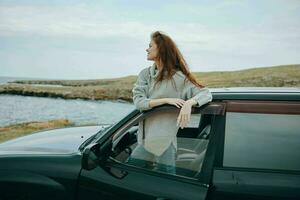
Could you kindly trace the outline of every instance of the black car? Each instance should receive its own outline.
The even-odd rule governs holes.
[[[128,158],[138,143],[136,137],[139,121],[155,114],[167,112],[179,112],[178,108],[165,105],[143,112],[134,110],[117,123],[110,126],[92,126],[57,129],[45,131],[16,139],[0,144],[0,200],[13,199],[79,199],[141,199],[145,200],[160,199],[184,200],[219,199],[300,199],[300,89],[294,88],[226,88],[211,90],[214,101],[201,107],[193,107],[191,120],[188,127],[178,130],[177,139],[176,175],[170,174],[147,167],[143,165],[128,163]]]

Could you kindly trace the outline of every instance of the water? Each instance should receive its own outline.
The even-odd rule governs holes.
[[[134,105],[129,103],[125,103],[109,101],[76,100],[70,100],[41,97],[36,97],[13,95],[0,95],[0,126],[5,126],[13,124],[34,121],[46,121],[54,119],[67,119],[73,122],[77,125],[90,124],[111,124],[116,122],[125,116],[134,109]]]
[[[32,78],[28,78],[14,77],[4,77],[0,76],[0,85],[3,84],[5,84],[9,82],[20,80],[32,80]]]

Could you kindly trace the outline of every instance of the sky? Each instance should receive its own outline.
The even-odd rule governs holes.
[[[151,61],[146,60],[146,50],[150,41],[150,34],[154,31],[159,30],[165,32],[175,41],[193,72],[222,71],[240,70],[249,68],[300,63],[300,0],[229,0],[225,1],[208,0],[162,1],[153,0],[149,1],[133,0],[129,1],[105,0],[7,0],[0,0],[0,76],[25,77],[52,79],[90,79],[122,77],[130,75],[136,75],[144,68],[152,65]]]

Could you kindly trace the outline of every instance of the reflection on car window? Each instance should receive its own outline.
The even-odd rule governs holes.
[[[175,169],[168,163],[170,159],[168,158],[165,159],[163,153],[162,159],[158,160],[153,159],[154,155],[138,144],[137,143],[137,138],[138,126],[136,125],[131,127],[118,143],[115,148],[113,157],[119,161],[124,163],[149,170],[184,176],[193,177],[201,173],[202,164],[204,159],[209,139],[209,135],[211,128],[211,115],[202,116],[199,114],[193,114],[190,123],[186,128],[178,130],[177,137],[177,151],[172,144],[165,152],[166,155],[173,155],[174,152]]]
[[[300,145],[300,115],[274,114],[242,113],[228,112],[226,118],[225,140],[224,157],[223,165],[230,167],[256,168],[267,169],[292,170],[300,170],[300,157],[299,153]]]

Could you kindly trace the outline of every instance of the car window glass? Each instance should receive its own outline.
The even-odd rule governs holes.
[[[176,138],[177,142],[177,149],[172,144],[169,149],[168,147],[162,155],[163,159],[155,160],[154,154],[148,151],[137,143],[137,136],[139,128],[139,123],[142,123],[143,120],[126,130],[126,134],[122,138],[115,147],[114,151],[113,158],[123,163],[124,163],[149,170],[184,176],[193,177],[202,172],[201,169],[209,139],[209,135],[211,128],[210,119],[211,121],[211,115],[192,114],[190,122],[185,129],[178,129]],[[167,161],[174,158],[175,163],[175,169],[172,169],[172,165]],[[165,111],[160,111],[162,112],[153,114],[162,116]],[[173,154],[171,153],[175,153],[175,157],[165,157]],[[204,124],[201,122],[204,121]]]
[[[228,112],[226,116],[226,121],[224,155],[223,165],[230,167],[255,168],[268,169],[291,170],[300,170],[300,156],[299,152],[300,146],[300,115],[276,114],[246,113]]]
[[[198,128],[201,118],[201,114],[192,114],[189,122],[187,125],[187,127],[192,128]]]

